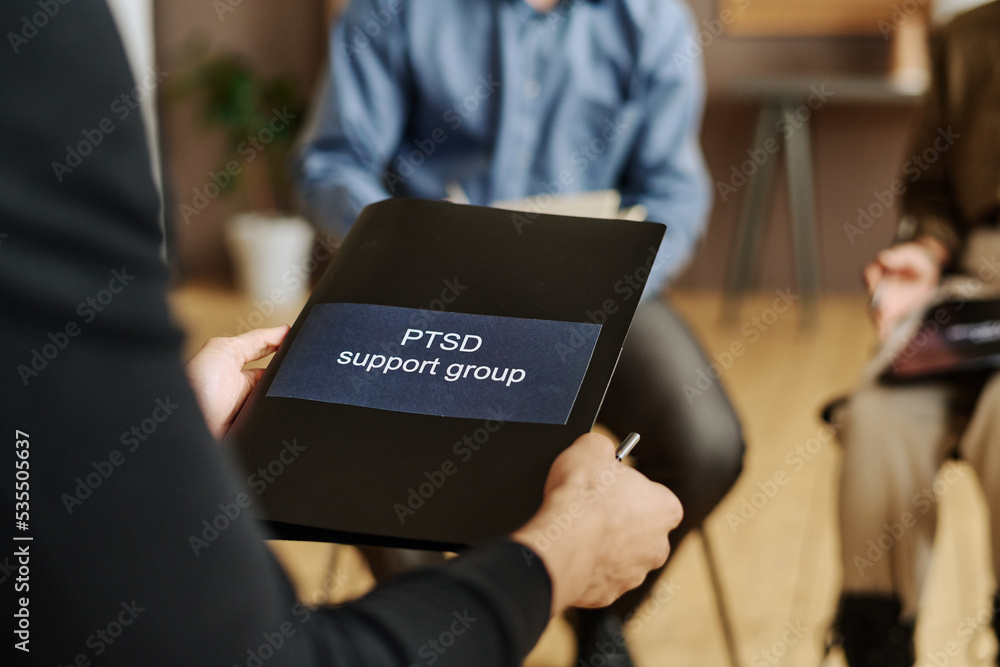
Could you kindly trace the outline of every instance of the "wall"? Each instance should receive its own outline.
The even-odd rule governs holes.
[[[155,11],[158,59],[161,68],[173,76],[180,73],[182,51],[187,40],[196,35],[204,35],[213,51],[240,53],[265,76],[292,75],[304,90],[311,91],[324,56],[326,37],[325,0],[286,0],[279,2],[264,0],[155,0]],[[230,270],[223,237],[223,224],[226,218],[239,207],[237,201],[224,198],[212,200],[206,208],[187,222],[179,215],[180,203],[192,204],[195,189],[202,189],[210,180],[210,172],[220,166],[221,147],[216,137],[206,130],[196,117],[192,102],[181,103],[164,101],[161,94],[163,147],[167,163],[166,178],[167,195],[166,212],[171,235],[172,261],[180,277],[229,281]]]
[[[877,31],[876,24],[891,14],[893,0],[811,0],[805,2],[795,0],[718,0],[719,11],[734,10],[733,33],[746,34],[800,34],[832,35],[837,34],[867,34]]]
[[[887,189],[897,177],[906,153],[916,109],[914,104],[847,105],[830,102],[811,115],[822,288],[837,291],[859,289],[862,266],[893,238],[898,215],[895,205],[852,243],[842,227],[857,220],[857,207],[867,207],[875,201],[875,192]],[[844,38],[736,38],[719,29],[713,0],[690,0],[699,20],[710,95],[702,132],[705,154],[714,180],[728,180],[732,167],[746,161],[758,108],[729,94],[732,86],[753,76],[778,75],[809,77],[819,83],[832,77],[879,75],[889,70],[890,43],[880,36]],[[679,284],[690,287],[721,288],[732,256],[736,225],[743,194],[742,190],[725,200],[717,193],[707,238]],[[759,270],[760,285],[771,289],[794,286],[784,168],[778,172]]]
[[[845,223],[857,223],[859,207],[869,208],[876,200],[876,193],[887,189],[897,177],[907,149],[910,126],[914,117],[914,108],[887,106],[877,107],[846,106],[820,109],[812,119],[814,171],[821,284],[824,289],[834,291],[859,291],[861,270],[894,236],[898,213],[895,205],[876,219],[863,235],[850,238],[844,229]],[[708,104],[702,142],[713,179],[728,180],[733,166],[747,161],[757,109],[753,105],[717,100]],[[689,287],[721,288],[734,250],[736,227],[744,192],[741,188],[725,200],[717,192],[708,232],[693,262],[678,284]],[[794,287],[786,177],[783,164],[777,173],[758,270],[759,285],[768,288]]]

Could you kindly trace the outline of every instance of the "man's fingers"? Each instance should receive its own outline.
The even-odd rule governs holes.
[[[918,279],[924,276],[932,276],[936,281],[936,275],[939,271],[939,265],[934,255],[927,249],[920,244],[912,243],[907,243],[881,252],[878,257],[878,261],[886,271],[912,279]]]
[[[589,432],[579,437],[574,444],[579,444],[584,447],[600,456],[604,456],[606,453],[610,453],[611,458],[613,459],[615,450],[614,445],[609,438],[599,433]]]
[[[546,481],[545,493],[568,483],[572,486],[582,486],[586,484],[595,462],[607,462],[608,467],[615,462],[614,445],[607,437],[597,433],[586,433],[577,438],[572,445],[559,454],[553,463]],[[575,479],[575,484],[569,481]]]
[[[265,368],[251,368],[245,369],[242,372],[249,382],[251,390],[259,382],[266,370]],[[248,390],[247,394],[249,394]]]
[[[235,352],[241,358],[243,363],[254,361],[263,358],[277,350],[290,328],[287,324],[276,327],[253,330],[237,336],[227,339]]]
[[[913,249],[905,245],[886,249],[881,251],[877,257],[877,262],[890,271],[900,271],[912,267],[916,260]]]
[[[674,493],[666,487],[660,484],[656,484],[657,490],[662,498],[661,502],[667,509],[667,519],[670,526],[669,530],[672,530],[678,526],[684,517],[684,510],[680,501]]]
[[[656,569],[663,566],[668,561],[671,549],[668,537],[664,537],[662,542],[659,544],[657,549],[658,557],[654,559],[653,565],[650,569]]]
[[[863,272],[863,276],[869,295],[873,295],[877,287],[885,272],[881,264],[876,262],[866,265]]]

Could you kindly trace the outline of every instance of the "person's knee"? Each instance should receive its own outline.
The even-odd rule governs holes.
[[[720,502],[734,485],[742,472],[745,452],[745,444],[741,427],[734,417],[732,420],[720,420],[704,431],[691,442],[683,462],[688,477],[692,482],[703,504],[713,507]]]
[[[977,409],[986,409],[991,414],[996,414],[1000,413],[1000,373],[994,373],[984,386],[977,403]]]
[[[892,503],[904,505],[934,482],[934,476],[947,452],[941,449],[949,435],[947,396],[928,387],[902,387],[873,385],[857,390],[837,413],[833,426],[843,451],[840,474],[841,512],[849,524],[865,515],[884,511]]]
[[[746,445],[738,423],[730,434],[714,443],[707,453],[706,460],[706,466],[710,467],[708,480],[713,480],[711,486],[715,487],[718,498],[716,502],[720,501],[736,483],[743,470]]]
[[[879,431],[894,423],[893,415],[897,412],[895,396],[892,389],[874,385],[863,387],[854,392],[844,403],[835,410],[832,416],[832,426],[846,453],[850,453],[858,445],[863,450],[870,448],[872,440],[882,440],[878,436]]]

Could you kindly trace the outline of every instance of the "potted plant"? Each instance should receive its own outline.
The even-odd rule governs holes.
[[[294,81],[287,77],[263,78],[236,54],[223,54],[207,57],[202,49],[195,65],[172,86],[171,94],[174,99],[193,97],[198,101],[202,123],[223,135],[225,149],[219,167],[211,172],[202,200],[205,204],[216,196],[241,197],[245,210],[231,217],[226,223],[226,236],[239,284],[254,297],[281,301],[301,299],[307,286],[298,276],[298,268],[306,259],[312,247],[314,232],[306,221],[293,213],[293,185],[288,170],[289,159],[305,113],[305,104]]]

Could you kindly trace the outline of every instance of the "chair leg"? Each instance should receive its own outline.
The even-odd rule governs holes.
[[[699,532],[712,587],[718,615],[731,667],[740,667],[740,663],[737,644],[722,585],[718,572],[717,563],[708,535],[704,527],[699,527]]]
[[[771,195],[776,164],[781,158],[780,152],[768,155],[754,173],[748,177],[733,247],[732,260],[726,283],[726,298],[723,308],[723,320],[733,323],[738,319],[740,301],[750,287],[752,273],[757,267]],[[764,100],[758,116],[754,139],[753,148],[763,150],[769,140],[778,142],[780,148],[781,137],[777,133],[781,112],[780,104]]]
[[[796,130],[790,133],[786,140],[787,156],[787,174],[791,211],[791,221],[796,275],[803,306],[802,324],[807,326],[815,323],[820,272],[817,238],[810,123],[807,117]],[[782,109],[783,118],[788,122],[790,127],[796,127],[791,122],[796,119],[797,107],[787,102]]]

